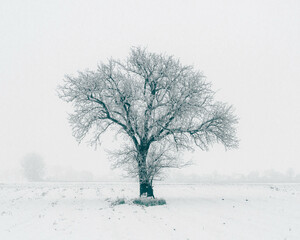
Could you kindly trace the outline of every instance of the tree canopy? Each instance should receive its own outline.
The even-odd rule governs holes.
[[[133,175],[139,176],[140,181],[145,178],[152,183],[153,178],[159,175],[164,168],[180,166],[175,152],[184,149],[191,149],[197,146],[204,150],[208,150],[213,143],[222,143],[226,149],[234,148],[238,146],[235,127],[238,121],[233,112],[232,106],[214,100],[215,94],[205,76],[191,66],[182,65],[179,60],[167,55],[152,53],[143,48],[132,48],[128,58],[124,61],[111,59],[106,63],[101,63],[95,71],[88,70],[79,72],[77,76],[66,76],[63,83],[59,88],[59,95],[63,100],[73,103],[74,111],[70,116],[70,122],[73,128],[73,134],[79,142],[88,135],[91,143],[97,145],[103,133],[110,128],[127,137],[126,146],[117,153],[115,167],[127,166],[127,170]]]

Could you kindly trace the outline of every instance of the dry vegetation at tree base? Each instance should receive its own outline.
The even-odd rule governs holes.
[[[125,204],[134,204],[142,206],[147,206],[145,207],[152,206],[164,205],[166,204],[166,200],[162,199],[163,198],[157,199],[150,197],[142,197],[140,198],[134,198],[133,200],[129,200],[124,198],[118,198],[114,200],[111,201],[111,206],[115,206]]]
[[[150,206],[164,205],[166,204],[166,200],[162,199],[146,198],[137,198],[133,200],[133,203],[138,205],[147,206],[147,207]]]

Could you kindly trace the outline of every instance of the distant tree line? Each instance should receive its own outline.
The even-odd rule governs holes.
[[[252,171],[247,174],[228,174],[228,175],[215,172],[210,174],[192,174],[186,175],[178,173],[172,177],[172,175],[167,178],[168,181],[175,182],[215,182],[224,183],[233,182],[266,183],[294,183],[292,182],[299,183],[300,181],[300,173],[296,174],[293,169],[289,168],[286,172],[281,172],[273,170],[268,170],[261,173],[257,171]]]

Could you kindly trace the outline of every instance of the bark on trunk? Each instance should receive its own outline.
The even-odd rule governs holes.
[[[140,147],[138,155],[138,159],[139,175],[140,192],[140,196],[152,197],[154,198],[152,183],[149,178],[147,170],[147,165],[146,160],[148,151],[148,147]]]
[[[141,182],[143,183],[140,182],[140,197],[143,196],[149,197],[153,197],[154,199],[153,189],[152,185],[149,183],[145,183]]]

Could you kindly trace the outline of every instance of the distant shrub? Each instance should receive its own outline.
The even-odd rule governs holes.
[[[145,206],[149,207],[147,206],[165,205],[166,203],[167,202],[163,199],[159,199],[147,198],[137,198],[133,200],[133,203],[139,205]]]
[[[125,204],[125,199],[123,198],[117,198],[117,199],[111,202],[112,207],[113,206]]]

